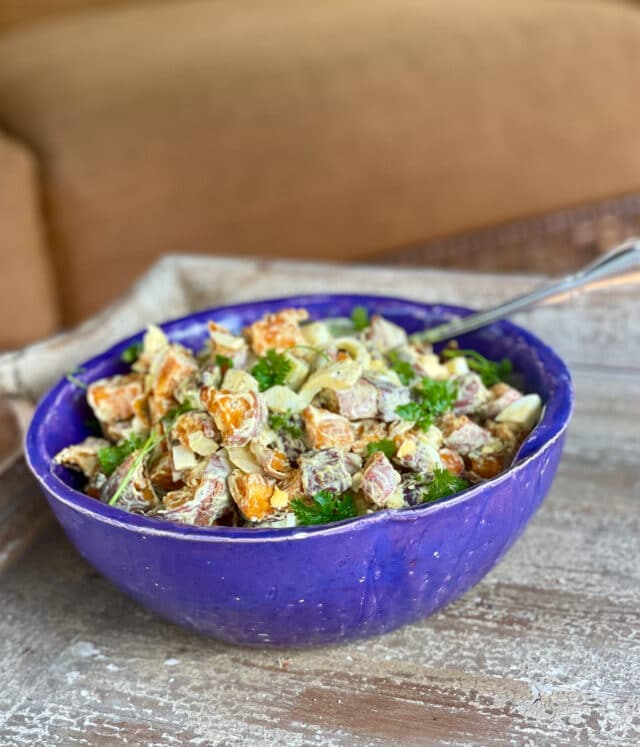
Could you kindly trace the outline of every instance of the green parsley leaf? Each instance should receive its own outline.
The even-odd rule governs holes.
[[[449,359],[457,357],[466,357],[470,369],[479,374],[485,386],[490,387],[508,378],[512,371],[512,365],[510,360],[505,358],[499,361],[492,361],[473,350],[450,349],[443,350],[442,355],[445,359]]]
[[[285,383],[286,378],[293,366],[292,362],[283,354],[279,354],[274,350],[268,350],[264,357],[259,358],[257,362],[251,369],[251,374],[258,382],[260,391],[264,391],[276,385],[281,385]]]
[[[278,431],[282,430],[297,439],[302,438],[303,434],[302,428],[295,416],[290,410],[289,410],[284,413],[270,413],[268,419],[269,425],[273,430]]]
[[[389,459],[395,455],[396,449],[394,442],[389,439],[384,439],[367,444],[365,454],[367,458],[371,457],[373,453],[380,451]]]
[[[116,445],[105,447],[98,450],[98,458],[102,471],[105,475],[110,476],[127,457],[142,446],[144,439],[140,436],[134,433],[125,440]]]
[[[421,430],[426,430],[434,423],[435,419],[452,408],[457,396],[457,387],[452,381],[438,381],[424,377],[414,390],[417,400],[397,407],[396,412],[402,419],[414,421]]]
[[[123,479],[122,479],[113,495],[109,501],[109,505],[115,505],[115,504],[148,454],[160,443],[162,436],[157,431],[152,430],[148,437],[140,447],[138,453]]]
[[[357,332],[363,330],[370,325],[369,313],[364,306],[359,305],[352,308],[351,318],[354,328]]]
[[[353,500],[353,495],[348,492],[338,495],[326,490],[314,494],[311,505],[304,499],[295,499],[291,501],[291,507],[295,514],[299,525],[305,526],[329,523],[357,516]]]
[[[407,385],[411,383],[415,377],[415,371],[409,362],[400,359],[398,353],[395,351],[391,351],[388,355],[390,363],[390,368],[396,372],[401,382],[405,385]]]
[[[80,366],[72,371],[68,372],[65,377],[69,381],[76,387],[84,390],[88,390],[88,385],[84,382],[77,378],[77,374],[83,373],[86,370]]]
[[[448,496],[461,491],[469,486],[468,481],[456,475],[445,469],[441,469],[435,468],[433,479],[429,484],[427,488],[423,491],[423,502],[431,502]]]
[[[226,371],[227,370],[233,368],[233,360],[229,357],[218,354],[216,354],[215,359],[215,365]]]
[[[141,353],[143,348],[142,342],[134,342],[127,348],[123,351],[120,357],[122,361],[126,363],[133,364],[137,360]]]

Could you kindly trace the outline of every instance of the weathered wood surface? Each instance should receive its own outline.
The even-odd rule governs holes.
[[[560,471],[550,495],[518,543],[494,571],[463,598],[427,620],[372,640],[310,651],[259,651],[230,647],[181,630],[150,615],[116,591],[80,559],[57,528],[48,527],[32,547],[0,574],[0,745],[389,745],[639,745],[640,741],[640,320],[635,292],[596,296],[568,307],[539,311],[527,324],[556,345],[572,364],[578,402]],[[479,305],[525,287],[530,280],[427,272],[429,283],[422,296]],[[296,277],[302,290],[345,287],[345,276],[304,270]],[[34,489],[18,461],[12,466],[9,491],[31,496]],[[263,294],[261,282],[248,271],[241,296],[278,295],[281,286]],[[396,294],[419,297],[417,281],[407,291],[401,273],[395,273]],[[371,281],[376,292],[393,292],[385,270]],[[206,292],[204,276],[188,291],[193,300]]]

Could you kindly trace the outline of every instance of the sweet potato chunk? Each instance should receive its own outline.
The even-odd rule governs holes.
[[[260,395],[255,391],[241,392],[232,392],[225,390],[219,390],[204,386],[201,392],[201,399],[208,411],[213,417],[225,446],[244,446],[261,433],[265,426],[267,419],[267,410]]]
[[[354,443],[354,436],[350,422],[346,418],[326,410],[309,405],[302,411],[302,417],[305,424],[307,436],[312,447],[318,449],[331,447],[348,448]]]
[[[99,422],[108,423],[127,420],[134,416],[134,403],[143,393],[143,375],[132,373],[98,380],[89,385],[87,392],[87,400]]]
[[[285,309],[276,313],[268,314],[262,319],[245,328],[245,335],[249,341],[254,353],[258,355],[263,355],[270,349],[280,352],[300,344],[305,344],[305,339],[299,327],[300,322],[308,319],[308,312],[304,309]]]
[[[274,480],[258,473],[247,474],[236,468],[229,477],[229,487],[236,504],[244,518],[253,522],[264,520],[274,512],[274,507],[270,504],[276,485]]]

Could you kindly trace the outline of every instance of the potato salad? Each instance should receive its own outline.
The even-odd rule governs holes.
[[[290,308],[267,314],[237,334],[210,320],[206,344],[197,352],[169,339],[158,326],[149,327],[141,343],[126,350],[122,357],[130,370],[86,385],[86,399],[93,413],[95,434],[57,453],[55,463],[83,473],[87,495],[127,511],[174,522],[202,526],[292,527],[333,522],[385,509],[397,509],[437,500],[493,477],[508,468],[518,447],[540,419],[541,401],[537,394],[525,394],[513,385],[510,361],[489,361],[474,350],[460,350],[454,342],[439,353],[391,321],[357,306],[350,317],[311,322],[305,308]]]

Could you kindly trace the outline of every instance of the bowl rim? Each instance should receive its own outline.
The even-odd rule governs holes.
[[[569,369],[557,353],[538,337],[510,321],[502,321],[493,326],[515,335],[557,368],[555,398],[565,398],[561,412],[551,424],[551,433],[534,451],[522,459],[518,459],[506,470],[493,479],[472,486],[459,493],[425,504],[397,509],[386,509],[328,524],[299,527],[202,527],[159,520],[103,503],[68,485],[53,472],[44,442],[49,412],[66,389],[75,386],[64,376],[42,396],[36,407],[25,438],[24,451],[27,464],[47,496],[82,514],[109,525],[148,535],[207,542],[234,541],[283,541],[348,532],[381,522],[412,522],[436,512],[480,498],[483,493],[511,480],[533,460],[538,458],[564,435],[573,411],[574,395]],[[162,322],[157,325],[169,335],[173,328],[185,327],[185,323],[206,323],[207,316],[214,313],[232,313],[258,308],[257,318],[270,307],[286,305],[306,306],[334,300],[353,301],[353,305],[366,302],[405,305],[409,314],[417,308],[441,310],[461,316],[473,313],[471,308],[437,302],[429,303],[385,295],[340,293],[336,294],[312,294],[285,296],[210,307]],[[142,337],[143,329],[115,343],[80,365],[90,376],[92,369],[106,360],[120,355],[127,347]],[[543,410],[541,424],[546,416]]]

